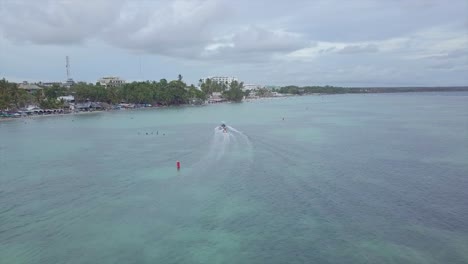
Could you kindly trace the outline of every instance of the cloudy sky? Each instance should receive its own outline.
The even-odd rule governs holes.
[[[144,80],[175,79],[180,72],[188,83],[195,83],[202,77],[217,75],[236,76],[247,83],[272,84],[368,86],[468,85],[468,0],[216,0],[0,0],[0,76],[13,81],[57,81],[66,79],[65,56],[70,56],[72,77],[76,80],[95,82],[100,76],[115,75],[128,80]]]

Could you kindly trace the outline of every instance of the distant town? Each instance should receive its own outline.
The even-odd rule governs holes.
[[[247,100],[269,97],[279,97],[315,94],[378,93],[411,92],[456,91],[468,91],[468,87],[393,87],[371,88],[349,88],[329,86],[307,86],[303,87],[295,86],[268,86],[257,84],[245,84],[236,77],[226,76],[213,76],[200,79],[197,85],[186,85],[181,74],[177,79],[169,81],[165,79],[154,81],[127,82],[122,78],[115,76],[106,76],[99,79],[94,83],[76,82],[70,78],[63,82],[26,82],[18,83],[10,82],[5,79],[0,80],[0,118],[11,118],[44,115],[128,109],[151,107],[163,107],[173,105],[198,105],[228,102],[239,102]],[[69,72],[67,66],[67,77]]]
[[[5,79],[0,80],[0,115],[4,118],[73,113],[108,110],[131,109],[149,107],[163,107],[173,105],[198,105],[228,102],[239,102],[245,99],[254,99],[262,97],[272,97],[287,96],[278,91],[273,87],[242,83],[236,77],[222,76],[213,76],[200,79],[197,85],[187,85],[180,74],[177,79],[169,81],[165,79],[154,81],[127,82],[122,78],[115,76],[106,76],[99,79],[94,83],[76,82],[70,78],[63,82],[25,82],[18,83],[10,82]]]

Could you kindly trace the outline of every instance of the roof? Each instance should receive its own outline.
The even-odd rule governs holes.
[[[70,95],[66,96],[62,96],[58,97],[58,99],[62,99],[66,101],[71,101],[75,99],[74,96]]]
[[[91,103],[87,102],[88,103],[77,103],[75,106],[75,108],[80,109],[86,108],[90,108],[91,107]]]
[[[42,88],[35,84],[27,84],[21,83],[23,84],[19,84],[18,88],[20,89],[31,90],[38,90],[42,89]]]

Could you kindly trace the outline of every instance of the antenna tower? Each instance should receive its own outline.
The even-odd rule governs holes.
[[[66,56],[66,68],[67,80],[71,79],[70,78],[70,67],[69,56]]]

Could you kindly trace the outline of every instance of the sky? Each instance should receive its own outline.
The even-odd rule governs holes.
[[[144,80],[175,79],[180,73],[186,82],[197,84],[200,78],[212,76],[235,76],[245,83],[269,85],[329,85],[355,87],[360,86],[449,86],[468,85],[468,0],[234,0],[0,0],[0,77],[12,81],[62,81],[66,80],[65,57],[69,55],[71,76],[76,81],[94,82],[102,76],[118,76],[128,81]]]

